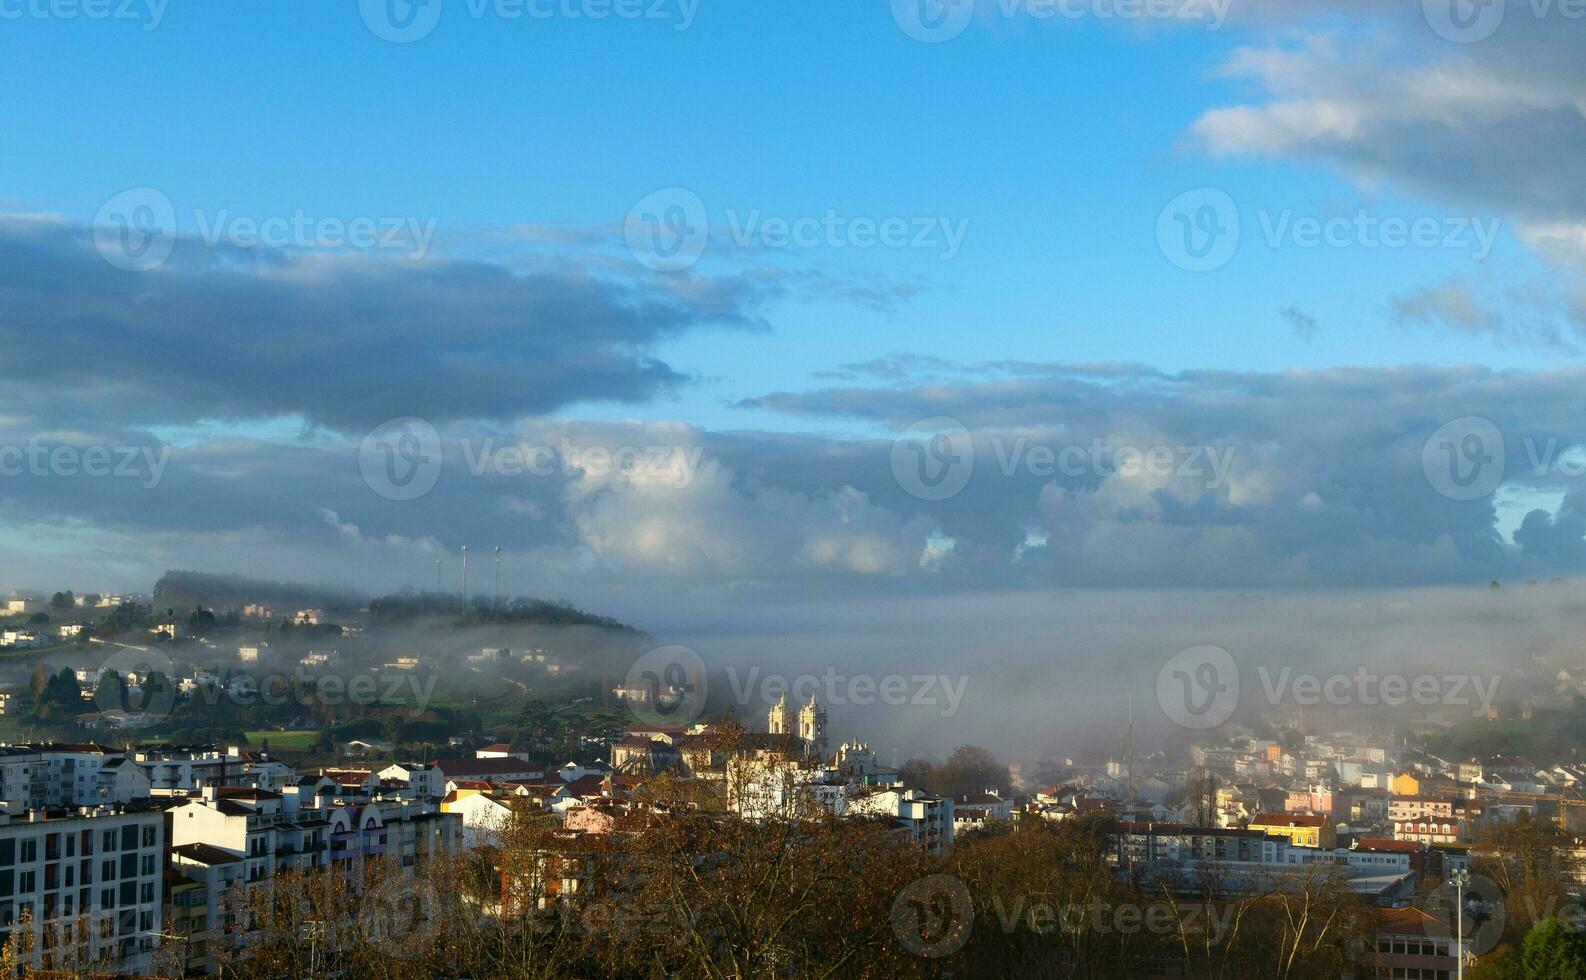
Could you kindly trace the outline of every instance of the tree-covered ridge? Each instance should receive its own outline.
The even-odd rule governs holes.
[[[633,633],[640,631],[614,618],[584,611],[565,601],[551,601],[527,597],[517,597],[494,602],[488,598],[478,598],[465,605],[460,596],[431,592],[402,592],[372,600],[367,604],[369,620],[376,625],[390,625],[425,619],[448,619],[460,626],[487,625],[583,626]]]
[[[281,582],[230,574],[220,574],[189,570],[169,570],[156,582],[153,599],[156,607],[182,609],[199,606],[221,610],[236,609],[252,603],[261,603],[279,607],[278,612],[286,615],[303,608],[344,609],[356,610],[364,604],[365,597],[356,591],[336,586]]]
[[[638,630],[614,618],[585,611],[567,601],[522,597],[503,598],[475,597],[466,603],[456,594],[407,590],[373,599],[337,586],[281,582],[228,574],[218,574],[187,570],[167,570],[155,586],[152,606],[157,609],[234,611],[254,602],[272,606],[277,617],[290,619],[298,609],[314,608],[350,618],[355,614],[365,614],[372,625],[396,625],[424,619],[447,619],[460,626],[485,625],[582,626],[638,634]]]

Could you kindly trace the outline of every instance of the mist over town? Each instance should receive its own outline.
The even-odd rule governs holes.
[[[0,0],[0,268],[0,972],[9,976],[521,978],[1133,977],[1553,980],[1586,967],[1586,60],[1586,8],[1576,0],[894,0],[781,7],[705,0],[365,0],[339,5]]]

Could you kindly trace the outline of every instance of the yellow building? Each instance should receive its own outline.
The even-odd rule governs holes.
[[[1287,837],[1294,846],[1316,848],[1322,846],[1322,833],[1326,823],[1326,816],[1280,813],[1259,813],[1251,819],[1247,829],[1263,831],[1266,835]]]
[[[1421,780],[1409,772],[1404,772],[1394,776],[1391,785],[1391,791],[1394,795],[1403,796],[1417,796],[1421,794],[1422,786]]]

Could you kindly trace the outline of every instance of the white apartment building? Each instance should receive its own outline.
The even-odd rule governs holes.
[[[124,753],[89,743],[0,746],[0,802],[13,814],[29,809],[52,807],[75,807],[128,802],[150,796],[148,780],[137,766],[129,761]]]
[[[264,886],[280,871],[339,868],[352,875],[369,860],[388,860],[396,867],[412,869],[425,857],[450,852],[459,845],[461,817],[439,812],[434,804],[380,799],[364,803],[347,803],[321,793],[278,793],[248,788],[205,787],[201,795],[170,810],[173,869],[205,886],[209,944],[225,941],[246,889]]]
[[[849,812],[849,786],[836,771],[772,755],[732,759],[727,764],[727,801],[729,808],[747,820],[808,819],[823,810],[839,817]]]
[[[849,813],[892,817],[920,845],[933,853],[941,853],[954,840],[954,804],[951,797],[936,796],[917,789],[889,788],[856,796],[849,801]]]
[[[440,770],[432,765],[417,763],[397,763],[375,773],[381,781],[393,781],[407,784],[409,795],[418,799],[446,796],[445,780]]]
[[[34,965],[77,972],[87,968],[146,975],[162,926],[162,878],[165,866],[163,817],[157,810],[117,806],[0,813],[0,942],[5,942],[26,909],[34,924]]]
[[[206,786],[251,787],[278,792],[296,780],[295,769],[261,754],[243,752],[235,745],[222,750],[214,745],[199,746],[153,746],[135,751],[133,758],[148,779],[151,791],[157,795],[196,793]]]

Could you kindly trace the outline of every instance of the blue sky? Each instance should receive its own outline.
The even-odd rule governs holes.
[[[616,222],[639,197],[664,186],[697,191],[718,223],[737,213],[941,217],[968,221],[963,251],[951,260],[913,250],[800,250],[774,259],[792,268],[834,268],[918,285],[920,296],[883,313],[836,303],[790,302],[776,309],[769,332],[690,334],[660,349],[679,368],[712,380],[687,393],[689,416],[717,426],[747,421],[721,404],[766,390],[801,386],[812,372],[901,351],[976,361],[992,341],[1002,355],[1032,360],[1143,361],[1168,370],[1213,366],[1248,370],[1412,362],[1534,367],[1553,358],[1471,337],[1435,336],[1394,324],[1388,300],[1399,291],[1477,267],[1467,251],[1267,248],[1248,240],[1233,262],[1213,274],[1190,275],[1164,261],[1153,238],[1158,210],[1178,192],[1203,185],[1228,189],[1246,212],[1481,214],[1466,204],[1358,187],[1324,164],[1214,159],[1187,146],[1187,129],[1206,109],[1238,101],[1250,87],[1216,75],[1231,50],[1255,36],[1241,26],[1122,28],[1101,21],[991,20],[942,45],[907,38],[884,4],[702,4],[685,32],[680,13],[662,21],[474,18],[457,2],[427,39],[401,46],[378,40],[344,4],[173,5],[153,32],[134,22],[29,22],[12,31],[0,75],[12,90],[48,94],[5,105],[7,195],[17,207],[90,220],[105,197],[146,184],[168,193],[185,225],[193,208],[253,215],[411,215],[436,220],[440,235],[463,237],[508,224],[591,225]],[[1507,228],[1491,263],[1536,271]],[[1298,337],[1279,312],[1293,306],[1318,320],[1314,338]]]
[[[1113,433],[1156,419],[1158,437],[1218,399],[1249,399],[1251,418],[1299,371],[1369,370],[1370,386],[1333,374],[1338,407],[1237,436],[1261,447],[1360,411],[1388,445],[1461,414],[1498,414],[1503,385],[1579,366],[1580,258],[1569,250],[1586,214],[1586,191],[1559,166],[1583,146],[1576,22],[1534,25],[1515,14],[1489,41],[1453,45],[1401,4],[1240,3],[1225,25],[1123,23],[1093,15],[1045,21],[983,2],[962,35],[935,45],[910,38],[887,3],[657,3],[658,18],[588,18],[600,0],[557,0],[552,17],[511,20],[446,0],[433,32],[410,44],[382,40],[352,3],[130,5],[134,19],[66,19],[43,0],[0,26],[0,82],[23,96],[0,103],[0,210],[83,230],[121,191],[148,186],[168,198],[186,241],[220,218],[410,219],[436,228],[427,262],[472,262],[470,276],[547,274],[549,332],[522,350],[509,338],[459,340],[498,305],[391,329],[359,320],[411,406],[372,390],[332,399],[291,368],[294,346],[362,372],[357,344],[320,350],[340,321],[290,289],[261,306],[252,281],[228,306],[216,284],[275,255],[195,245],[209,281],[173,279],[171,268],[107,281],[109,301],[27,294],[34,319],[0,325],[41,346],[45,321],[90,351],[133,338],[150,358],[150,389],[120,409],[74,414],[56,397],[0,405],[16,439],[122,421],[216,460],[250,441],[261,454],[356,442],[385,412],[500,428],[687,425],[724,454],[725,483],[785,521],[768,488],[856,521],[842,493],[856,488],[909,556],[923,537],[973,538],[973,528],[866,483],[887,465],[873,453],[852,473],[821,470],[865,439],[888,439],[916,416],[858,406],[857,388],[968,418],[996,400],[1015,373],[987,362],[1142,364],[1175,380],[1047,392],[987,425],[1085,429],[1053,416],[1053,404],[1093,406]],[[291,521],[237,512],[185,528],[143,501],[73,511],[70,541],[46,545],[17,530],[0,533],[76,568],[102,547],[127,567],[167,560],[291,568],[289,555],[249,551]],[[941,222],[963,229],[961,248],[735,248],[731,226],[748,215]],[[449,502],[447,515],[382,514],[326,490],[297,502],[301,534],[329,535],[322,547],[413,537],[418,551],[467,543],[461,515],[502,503]],[[1486,578],[1473,552],[1432,574],[1438,527],[1388,531],[1401,488],[1351,472],[1324,473],[1284,499],[1349,500],[1353,520],[1412,548],[1390,580]],[[1490,224],[1493,247],[1321,247],[1265,240],[1264,222],[1354,216]],[[617,233],[636,201],[678,187],[703,200],[712,238],[699,264],[672,275],[638,268]],[[1202,187],[1227,193],[1242,223],[1238,249],[1224,265],[1200,274],[1175,266],[1157,239],[1168,202]],[[1552,514],[1572,485],[1549,478],[1505,483],[1495,512],[1460,513],[1449,548],[1466,549],[1470,528],[1496,528],[1502,547],[1534,505]],[[1337,526],[1252,530],[1281,574],[1303,584],[1349,577],[1293,537],[1338,535]],[[544,513],[528,547],[567,547],[589,561],[623,564],[588,515]],[[1286,480],[1264,474],[1219,503],[1156,515],[1169,527],[1204,519],[1203,535],[1256,520],[1238,509]],[[1003,519],[992,550],[1056,516],[1039,487],[1025,486],[981,507]],[[373,281],[419,304],[450,288],[444,275],[423,287],[384,266],[335,295],[348,320]],[[1505,425],[1576,440],[1571,414],[1535,408]],[[105,325],[107,305],[134,310],[168,300],[157,326]],[[590,399],[578,387],[589,360],[622,363]],[[1361,389],[1399,394],[1404,415],[1373,417]],[[1462,368],[1517,372],[1484,389],[1440,370]],[[12,505],[17,528],[61,517],[36,501]],[[841,369],[901,355],[922,359],[891,375]],[[918,568],[866,552],[847,571]],[[250,343],[271,355],[257,370],[230,362]],[[1185,400],[1178,417],[1141,407],[1160,397]],[[479,392],[510,385],[521,357],[524,397]],[[370,555],[347,551],[336,566],[356,575]],[[425,523],[456,528],[444,541],[417,535]],[[1113,515],[1126,525],[1142,513],[1131,497]],[[1586,560],[1554,549],[1547,569]],[[587,340],[616,318],[628,332]],[[291,242],[280,261],[321,251]],[[800,545],[831,555],[815,532]],[[1208,383],[1199,371],[1247,376]]]

